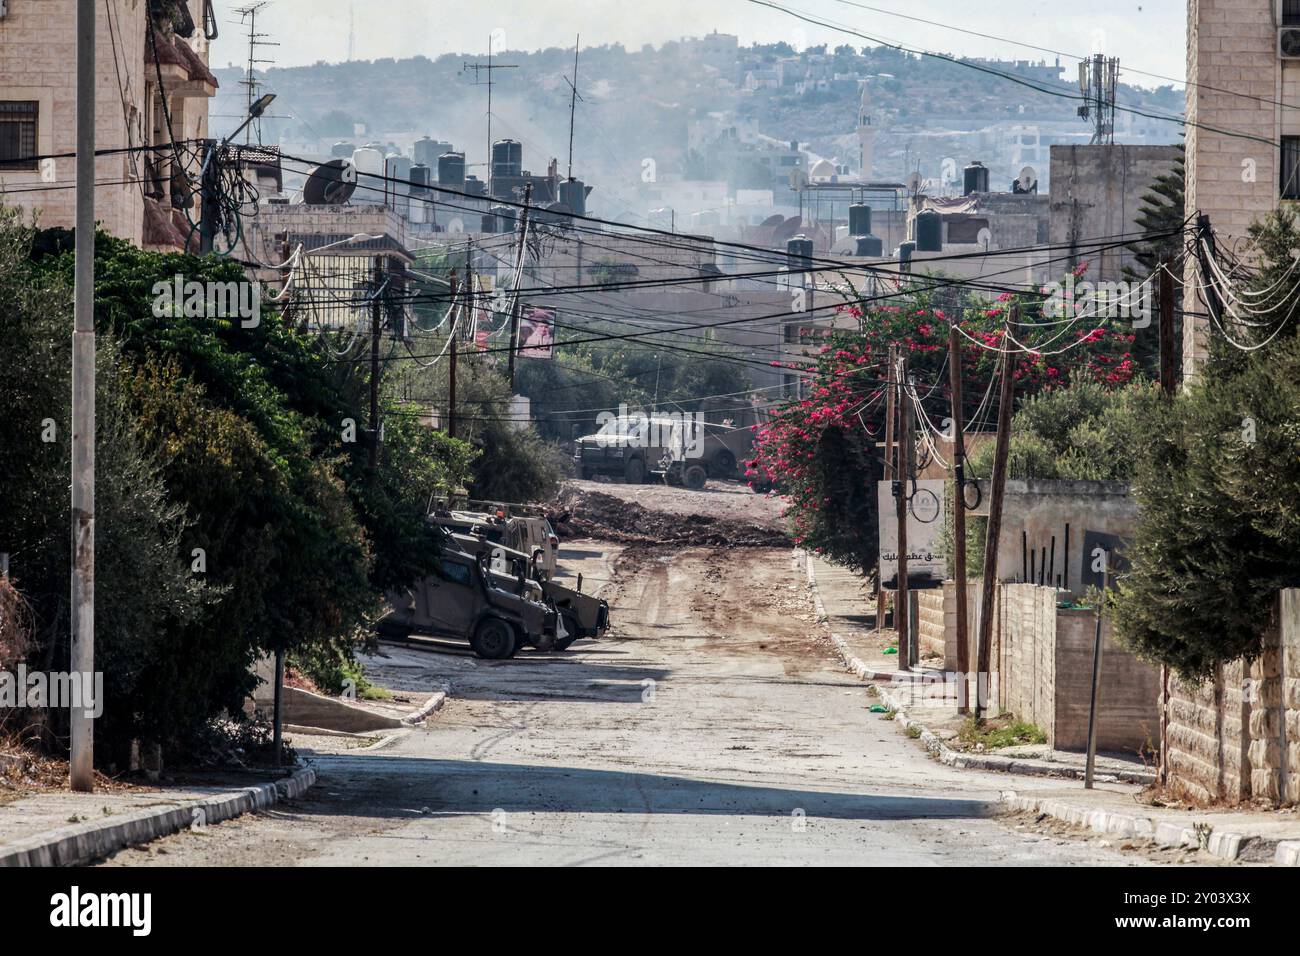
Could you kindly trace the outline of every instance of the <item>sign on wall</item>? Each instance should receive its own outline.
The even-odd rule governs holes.
[[[922,479],[902,486],[910,495],[907,517],[908,587],[920,588],[940,585],[946,575],[946,558],[940,538],[946,508],[945,479]],[[898,543],[896,503],[892,493],[893,482],[878,481],[879,537],[879,555],[881,582],[885,588],[895,588],[897,584]]]

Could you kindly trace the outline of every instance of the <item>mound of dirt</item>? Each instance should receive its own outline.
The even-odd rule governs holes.
[[[703,514],[684,514],[648,509],[639,504],[597,491],[568,488],[551,510],[553,524],[558,536],[566,538],[585,537],[623,543],[639,543],[687,546],[741,547],[790,547],[792,541],[782,530]]]

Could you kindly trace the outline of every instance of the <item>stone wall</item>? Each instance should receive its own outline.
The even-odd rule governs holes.
[[[1196,684],[1170,677],[1165,695],[1166,718],[1164,771],[1166,784],[1177,794],[1201,803],[1258,801],[1272,805],[1300,803],[1300,590],[1292,589],[1280,592],[1272,623],[1263,636],[1261,654],[1252,662],[1237,660],[1219,666],[1213,678]]]
[[[945,657],[945,588],[930,588],[915,591],[917,606],[918,644],[922,658],[931,655]]]

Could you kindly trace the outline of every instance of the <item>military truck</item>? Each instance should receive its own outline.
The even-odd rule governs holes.
[[[748,428],[740,428],[730,425],[705,422],[696,426],[681,424],[675,425],[652,474],[663,477],[670,484],[682,485],[693,490],[703,489],[708,479],[734,479],[740,476],[740,465],[753,451],[753,432]]]
[[[576,472],[584,479],[590,479],[599,475],[621,478],[630,484],[641,484],[650,477],[653,467],[664,455],[666,441],[677,423],[675,419],[631,415],[610,420],[595,433],[577,438],[575,442],[574,464]]]
[[[609,625],[609,609],[607,601],[582,592],[582,578],[579,574],[576,589],[563,585],[550,576],[539,578],[525,576],[538,565],[538,554],[531,556],[496,543],[480,533],[461,534],[451,533],[448,546],[486,559],[493,574],[505,580],[523,580],[525,590],[553,608],[558,615],[553,640],[548,635],[527,642],[543,650],[564,650],[581,637],[595,638],[604,634]]]
[[[446,540],[435,573],[408,589],[388,593],[389,610],[375,626],[379,636],[404,639],[414,632],[468,641],[477,657],[495,660],[510,658],[526,643],[549,645],[555,641],[559,613],[542,599],[536,584],[521,575],[513,577],[493,570],[487,556],[458,550],[454,543]]]

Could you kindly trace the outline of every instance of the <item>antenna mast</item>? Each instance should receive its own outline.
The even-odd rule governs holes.
[[[356,32],[355,31],[355,0],[350,3],[349,20],[349,34],[347,58],[347,62],[353,62],[355,58]]]
[[[258,98],[262,83],[256,79],[255,70],[258,65],[268,65],[275,62],[271,60],[258,58],[257,52],[260,47],[279,46],[279,43],[265,39],[269,34],[257,32],[256,25],[258,14],[274,0],[262,0],[234,10],[248,27],[248,56],[246,78],[239,84],[246,88],[246,115],[251,115],[253,104]],[[256,127],[258,142],[261,143],[261,119],[257,118],[245,128],[245,145],[249,145],[254,127]]]
[[[573,159],[574,125],[577,100],[581,99],[577,90],[578,66],[580,34],[575,37],[575,52],[573,77],[569,84],[571,88],[570,124],[569,137],[568,168],[568,180],[573,181]]]
[[[486,73],[487,99],[487,150],[486,159],[489,179],[491,175],[491,161],[492,135],[491,131],[492,113],[492,91],[494,83],[493,71],[499,69],[509,69],[518,68],[517,64],[493,64],[492,59],[492,37],[490,33],[488,40],[487,64],[463,62],[462,72],[474,70],[476,86],[480,81],[481,73]]]
[[[1079,87],[1084,99],[1083,105],[1079,106],[1077,112],[1080,117],[1093,123],[1094,130],[1091,145],[1113,145],[1116,96],[1119,70],[1119,58],[1107,58],[1101,53],[1097,53],[1079,63]]]

